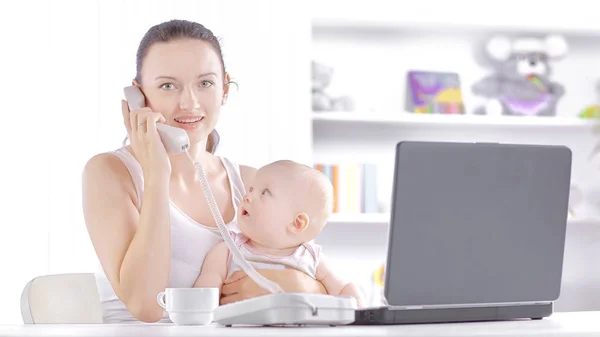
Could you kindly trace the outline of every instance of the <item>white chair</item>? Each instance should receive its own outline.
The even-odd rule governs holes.
[[[102,323],[102,313],[94,273],[76,273],[74,274],[61,274],[40,276],[33,279],[24,287],[21,297],[21,314],[25,324],[69,324]]]

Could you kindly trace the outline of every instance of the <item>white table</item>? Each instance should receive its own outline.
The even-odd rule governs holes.
[[[567,336],[571,337],[580,336],[600,336],[600,312],[581,312],[577,313],[555,313],[551,317],[536,321],[528,320],[521,320],[498,322],[455,323],[445,324],[424,324],[385,326],[352,326],[330,327],[238,327],[206,326],[177,326],[168,324],[100,325],[24,325],[0,326],[0,336],[79,336],[83,337],[100,336],[106,337],[117,336],[146,336],[150,337],[161,336],[282,336],[308,336],[312,337],[327,336],[446,336],[507,336]]]

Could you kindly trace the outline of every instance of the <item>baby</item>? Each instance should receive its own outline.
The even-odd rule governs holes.
[[[355,285],[344,281],[334,274],[320,252],[320,247],[312,242],[325,225],[333,208],[333,188],[328,178],[319,171],[310,167],[287,160],[281,160],[267,165],[259,169],[242,202],[238,207],[237,220],[241,233],[232,233],[236,245],[250,264],[256,269],[270,269],[293,268],[304,272],[323,284],[329,295],[347,295],[355,297],[360,308],[361,302],[359,291]],[[200,275],[193,287],[215,287],[220,289],[224,282],[232,273],[241,268],[235,264],[225,243],[221,242],[210,251],[204,261]]]

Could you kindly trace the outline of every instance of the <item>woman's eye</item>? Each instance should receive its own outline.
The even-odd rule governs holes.
[[[206,80],[207,81],[202,81],[201,84],[201,86],[206,88],[211,86],[214,84],[210,81]]]
[[[175,86],[171,83],[166,83],[162,85],[161,84],[161,89],[166,90],[168,91],[176,89],[175,88]]]

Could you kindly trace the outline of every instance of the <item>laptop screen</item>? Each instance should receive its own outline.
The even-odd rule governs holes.
[[[558,146],[510,145],[472,143],[401,142],[396,149],[396,161],[385,287],[385,295],[390,305],[440,305],[553,301],[558,297],[560,288],[571,170],[571,153],[569,148]]]

